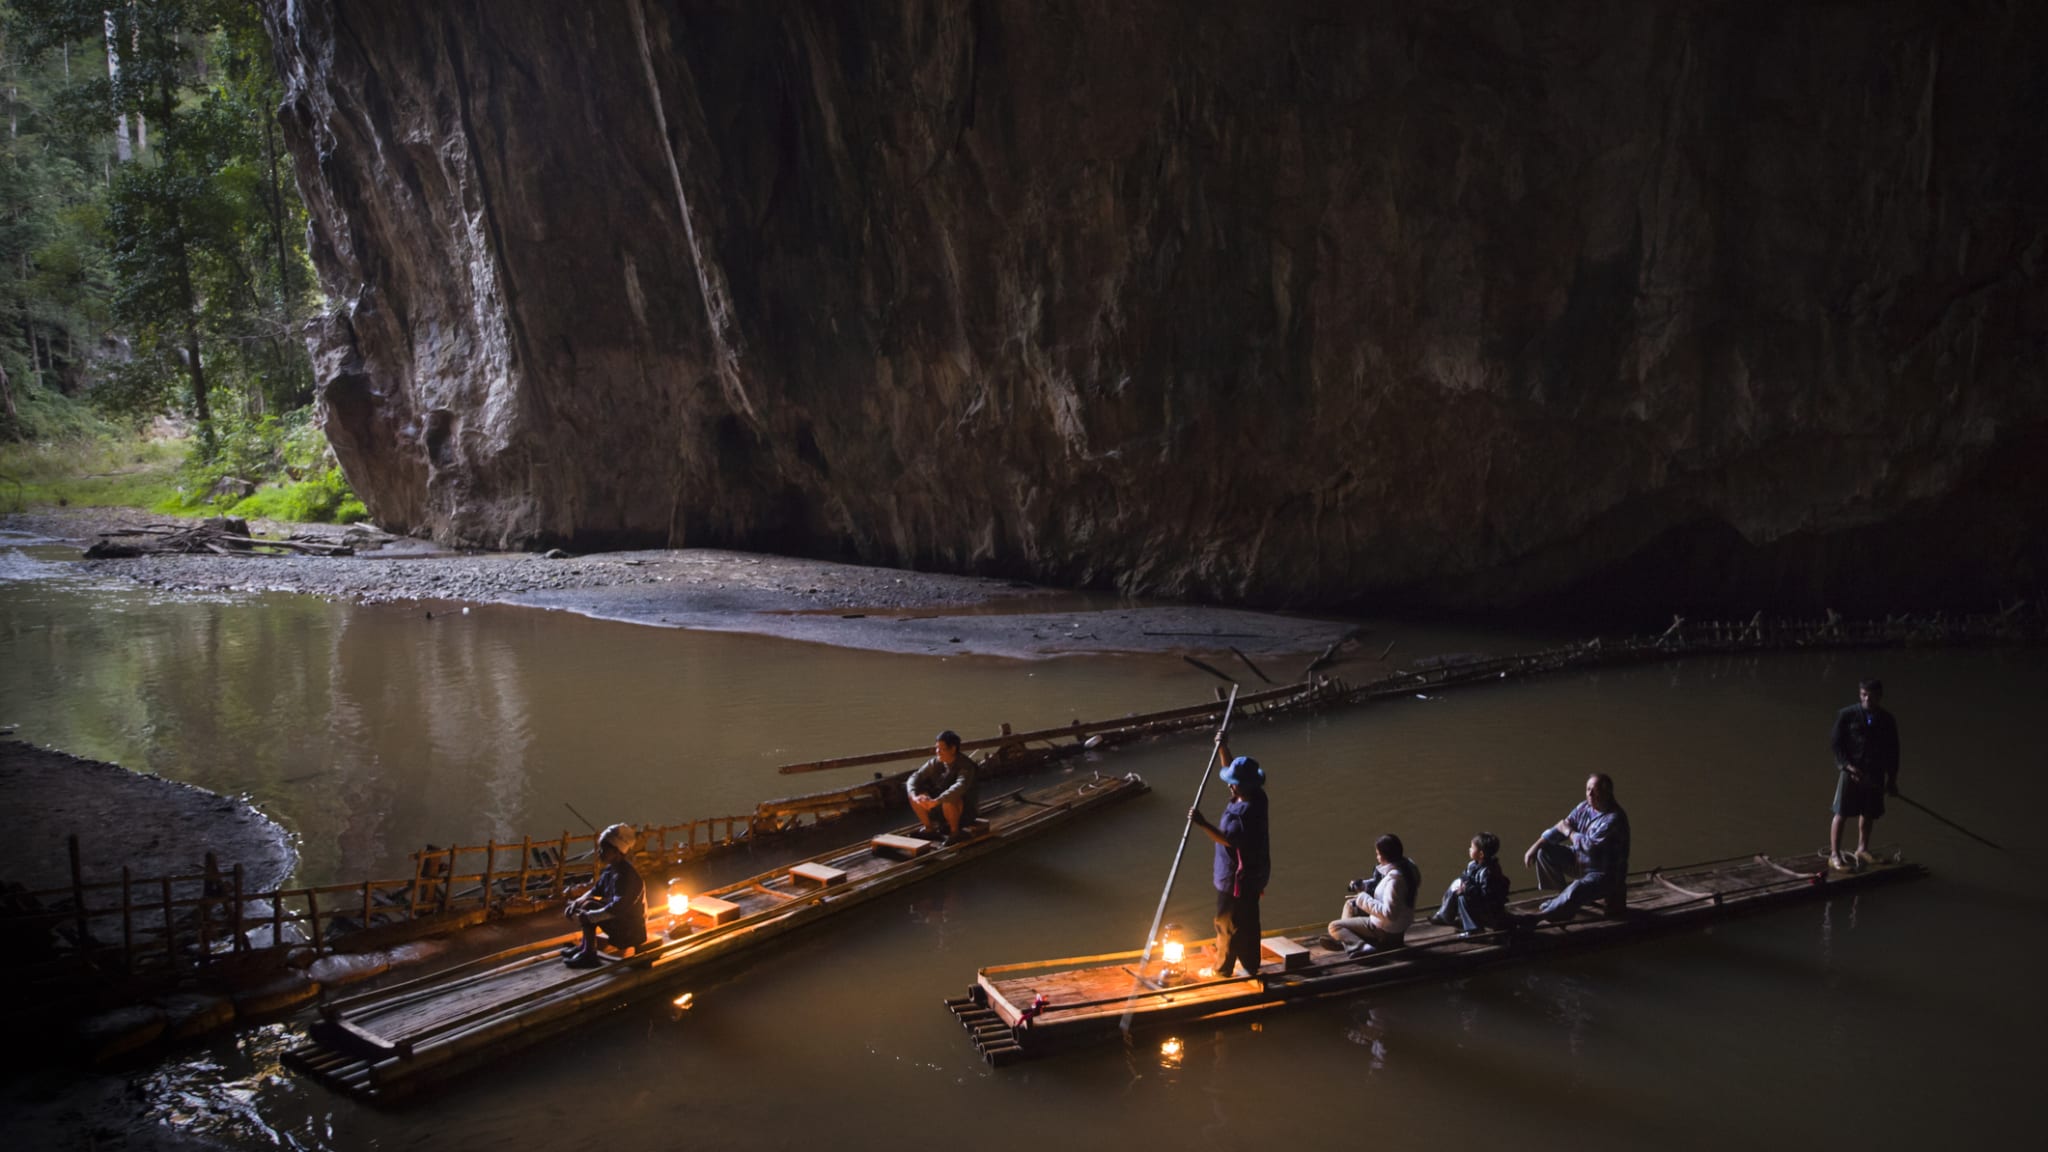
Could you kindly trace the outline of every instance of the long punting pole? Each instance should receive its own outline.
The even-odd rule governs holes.
[[[1903,801],[1930,817],[1996,850],[2004,851],[2002,846],[1939,813],[1902,793],[1894,793],[1895,798]]]
[[[1184,824],[1181,837],[1137,969],[1142,974],[1150,958],[1187,844],[1192,825],[1190,821]],[[1233,685],[1224,713],[1212,745],[1192,806],[1199,807],[1208,780],[1215,767],[1234,709],[1238,688]],[[1120,1021],[1120,1029],[1128,1036],[1135,1009],[1136,982]]]

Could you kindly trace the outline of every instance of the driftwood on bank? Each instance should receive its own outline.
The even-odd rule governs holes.
[[[188,554],[203,553],[252,556],[276,555],[286,552],[316,556],[355,556],[355,547],[345,543],[327,543],[297,536],[285,539],[262,539],[251,536],[247,521],[236,518],[214,518],[187,525],[156,525],[107,531],[84,553],[87,559],[128,558],[156,554]]]

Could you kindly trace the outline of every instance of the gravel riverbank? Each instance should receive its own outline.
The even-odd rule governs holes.
[[[1224,653],[1233,647],[1257,658],[1318,652],[1350,628],[1349,622],[1191,605],[1138,603],[996,579],[914,572],[711,549],[652,550],[551,558],[533,554],[450,554],[410,541],[349,557],[160,555],[81,562],[84,572],[181,592],[286,591],[360,602],[445,601],[523,605],[653,626],[763,634],[846,647],[906,653],[973,654],[1019,658],[1091,653]],[[127,510],[50,510],[0,519],[0,528],[86,545],[102,531],[159,520]],[[251,528],[265,534],[301,533],[341,541],[342,528],[258,523]],[[1275,678],[1296,671],[1283,662]]]

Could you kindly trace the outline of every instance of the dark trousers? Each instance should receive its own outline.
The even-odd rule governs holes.
[[[607,916],[597,921],[583,923],[581,949],[594,954],[598,946],[598,939],[601,929],[606,945],[616,948],[637,947],[645,943],[647,939],[643,921],[637,937],[630,931],[630,926],[621,924],[615,918]]]
[[[1260,898],[1258,894],[1234,897],[1228,890],[1218,890],[1215,925],[1220,953],[1215,970],[1218,977],[1232,975],[1234,963],[1242,963],[1248,976],[1256,974],[1261,962],[1261,945]]]
[[[1559,921],[1570,920],[1581,906],[1605,898],[1608,915],[1622,916],[1626,898],[1626,875],[1595,872],[1582,874],[1576,855],[1567,845],[1546,841],[1537,849],[1536,858],[1539,887],[1545,890],[1561,890],[1557,896],[1544,904],[1538,914],[1539,918]]]
[[[1477,906],[1463,894],[1447,890],[1436,915],[1437,919],[1461,925],[1462,930],[1469,932],[1485,929],[1506,928],[1512,923],[1512,917],[1502,906]]]

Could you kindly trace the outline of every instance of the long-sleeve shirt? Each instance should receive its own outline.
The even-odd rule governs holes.
[[[962,752],[956,753],[952,764],[948,765],[936,756],[929,759],[909,776],[905,783],[908,796],[946,801],[958,799],[965,801],[973,792],[976,764],[971,757]]]
[[[1368,917],[1377,928],[1392,935],[1404,934],[1414,919],[1414,892],[1410,889],[1406,869],[1397,865],[1379,868],[1376,873],[1377,882],[1366,891],[1353,895],[1347,902],[1355,911]]]
[[[1856,703],[1840,710],[1834,723],[1830,744],[1837,767],[1854,767],[1858,783],[1871,787],[1895,788],[1900,764],[1900,745],[1896,720],[1890,712],[1881,708],[1868,708]]]
[[[1496,912],[1504,908],[1510,888],[1510,884],[1497,859],[1489,857],[1482,861],[1469,861],[1460,877],[1463,883],[1461,894],[1468,908],[1476,913]]]
[[[608,937],[620,943],[637,944],[646,940],[645,882],[630,861],[622,859],[605,866],[598,876],[591,892],[585,900],[583,914],[588,923],[605,923]]]
[[[1578,859],[1582,876],[1596,879],[1626,874],[1630,850],[1630,830],[1626,812],[1618,806],[1607,812],[1597,811],[1589,800],[1576,806],[1565,819],[1566,832],[1561,833],[1554,827],[1545,833],[1545,839],[1567,842]]]
[[[1215,890],[1238,896],[1257,896],[1265,890],[1271,874],[1270,843],[1267,814],[1268,800],[1262,789],[1250,789],[1224,809],[1216,827],[1227,843],[1216,845],[1212,874]]]

